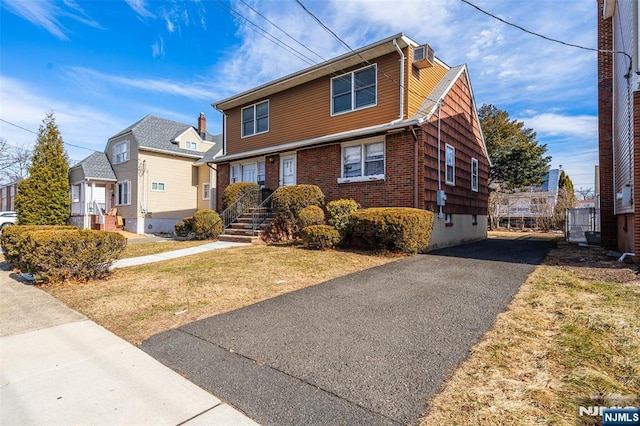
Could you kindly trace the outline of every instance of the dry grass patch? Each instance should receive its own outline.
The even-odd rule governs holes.
[[[179,241],[167,240],[169,241],[136,243],[129,242],[126,247],[124,252],[121,258],[131,258],[155,254],[197,246],[213,242],[211,241]]]
[[[106,281],[94,281],[84,285],[73,284],[45,287],[46,291],[131,343],[138,344],[153,334],[213,315],[229,311],[333,278],[394,261],[399,256],[378,256],[338,251],[313,251],[292,247],[248,246],[215,251],[146,265],[115,270],[113,276]],[[179,315],[174,314],[187,309],[186,313]]]
[[[440,394],[430,401],[427,413],[420,425],[467,424],[498,425],[523,425],[550,424],[565,425],[588,424],[592,419],[578,416],[578,406],[586,404],[586,398],[601,398],[588,405],[611,405],[610,395],[623,395],[635,398],[635,407],[640,405],[640,284],[636,274],[636,267],[608,259],[604,250],[578,247],[559,241],[558,249],[552,250],[544,265],[539,266],[523,285],[506,312],[498,316],[496,324],[472,350],[470,356],[453,375]]]

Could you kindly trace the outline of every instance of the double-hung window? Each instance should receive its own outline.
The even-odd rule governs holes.
[[[342,174],[339,182],[355,181],[362,180],[375,180],[384,178],[385,164],[385,144],[381,140],[380,142],[364,143],[356,145],[351,145],[343,146],[342,151]]]
[[[446,184],[451,185],[455,185],[455,148],[447,143],[446,146],[446,152],[445,156],[446,168]]]
[[[122,163],[129,160],[129,140],[124,141],[120,142],[113,145],[113,160],[114,164]]]
[[[230,183],[243,182],[256,183],[260,185],[264,185],[265,179],[265,161],[253,161],[253,162],[238,164],[234,164],[231,166]]]
[[[152,182],[152,186],[151,187],[152,191],[161,191],[159,192],[165,191],[165,183],[161,182]]]
[[[209,200],[210,198],[210,183],[203,183],[202,190],[203,191],[202,195],[202,199],[205,200]]]
[[[243,108],[241,112],[242,122],[242,137],[245,137],[267,132],[269,131],[269,102],[268,100]]]
[[[131,186],[130,181],[122,181],[117,183],[116,190],[117,190],[116,197],[116,205],[130,205],[131,202],[130,197]]]
[[[478,161],[476,158],[472,158],[471,161],[471,190],[477,192],[478,190]]]
[[[365,68],[331,79],[332,115],[348,112],[376,105],[377,97],[377,70],[376,65],[372,65]]]

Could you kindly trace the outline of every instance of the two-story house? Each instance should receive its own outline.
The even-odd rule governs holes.
[[[197,127],[149,115],[110,138],[104,152],[96,152],[70,168],[72,208],[70,223],[83,228],[113,229],[118,224],[128,231],[141,234],[150,233],[172,232],[174,225],[185,217],[190,216],[198,209],[215,207],[212,202],[215,185],[215,173],[202,159],[212,159],[221,152],[221,136],[213,136],[206,131],[206,119],[202,113],[199,118]]]
[[[599,200],[601,228],[601,242],[603,246],[616,249],[624,253],[631,252],[636,253],[635,261],[639,259],[640,239],[640,184],[636,184],[636,177],[640,178],[640,49],[639,33],[640,9],[638,0],[598,0],[598,64],[599,172]]]
[[[400,206],[426,209],[437,213],[430,249],[486,238],[488,194],[487,186],[489,162],[466,65],[449,66],[436,57],[430,46],[418,44],[401,33],[362,48],[217,102],[213,106],[223,113],[223,155],[213,160],[218,172],[218,207],[223,189],[232,182],[247,181],[259,183],[270,189],[296,184],[316,184],[323,190],[327,200],[353,198],[364,207]]]

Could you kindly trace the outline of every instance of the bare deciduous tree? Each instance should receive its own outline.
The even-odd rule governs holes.
[[[7,143],[6,139],[0,137],[0,183],[5,184],[20,181],[28,176],[28,170],[31,163],[32,153],[31,149],[24,146],[14,146]]]

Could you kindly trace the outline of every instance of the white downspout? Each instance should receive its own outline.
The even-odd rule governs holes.
[[[404,78],[405,70],[404,72],[405,66],[405,56],[402,51],[399,47],[396,40],[394,38],[393,43],[400,56],[400,101],[399,116],[398,121],[404,120],[404,95],[405,89]]]

